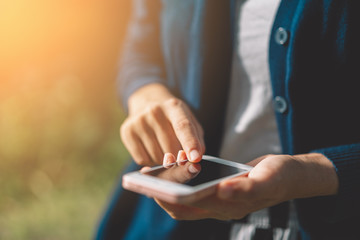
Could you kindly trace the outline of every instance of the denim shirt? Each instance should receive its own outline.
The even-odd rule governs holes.
[[[284,0],[280,5],[272,29],[269,52],[269,62],[274,99],[274,106],[283,152],[289,154],[316,152],[322,153],[333,162],[339,179],[339,193],[334,196],[297,200],[297,208],[304,239],[320,238],[327,239],[348,236],[357,236],[355,224],[360,213],[360,116],[358,112],[360,100],[358,83],[360,79],[359,73],[360,39],[358,32],[360,26],[359,1],[349,0]],[[208,154],[217,155],[221,139],[229,85],[233,39],[233,15],[234,1],[202,0],[135,0],[133,14],[124,48],[118,79],[118,91],[125,108],[128,97],[137,89],[145,84],[157,82],[166,85],[177,96],[187,102],[205,129]]]

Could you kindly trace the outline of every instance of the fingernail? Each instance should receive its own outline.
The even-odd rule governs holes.
[[[177,161],[187,160],[186,159],[186,155],[184,150],[179,150],[177,157]]]
[[[169,158],[169,153],[165,153],[163,160],[163,166],[167,167],[168,166],[172,163]]]
[[[178,165],[181,166],[185,165],[186,163],[185,159],[186,160],[187,159],[186,154],[184,150],[179,150],[177,157],[177,161],[176,159]]]
[[[188,159],[192,162],[196,161],[200,156],[199,152],[196,150],[192,150],[190,153],[190,159]]]
[[[193,174],[197,173],[200,171],[192,164],[190,164],[188,168],[189,172]]]

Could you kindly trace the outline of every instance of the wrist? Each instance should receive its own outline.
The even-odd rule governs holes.
[[[300,163],[303,167],[301,168],[302,172],[301,180],[298,184],[300,185],[298,189],[302,189],[302,191],[299,191],[300,195],[301,196],[297,196],[301,198],[321,196],[335,195],[338,191],[338,179],[335,168],[331,161],[327,157],[322,154],[318,153],[308,153],[310,154],[293,155],[294,159]]]

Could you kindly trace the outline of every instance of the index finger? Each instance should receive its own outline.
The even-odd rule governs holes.
[[[170,103],[169,111],[166,113],[170,122],[179,141],[187,156],[189,161],[194,162],[199,162],[203,153],[201,149],[205,149],[205,146],[203,146],[203,140],[201,135],[194,124],[198,124],[190,111],[187,107],[181,100],[173,99]]]

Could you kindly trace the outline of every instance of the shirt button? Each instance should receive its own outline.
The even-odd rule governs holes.
[[[289,38],[289,34],[287,30],[281,27],[279,27],[276,31],[275,36],[275,40],[277,44],[281,45],[285,45],[287,42]]]
[[[288,105],[285,99],[286,98],[284,98],[280,96],[276,96],[273,101],[273,105],[276,112],[281,113],[285,113],[288,108]]]

